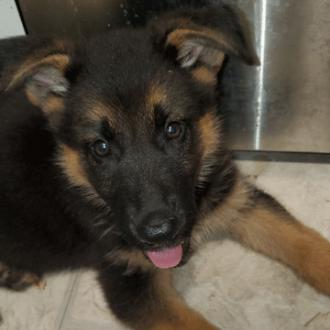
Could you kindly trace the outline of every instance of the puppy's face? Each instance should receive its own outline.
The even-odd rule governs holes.
[[[219,141],[220,129],[215,115],[212,89],[193,80],[189,72],[177,68],[175,64],[162,58],[153,48],[145,33],[124,31],[127,43],[114,46],[117,35],[121,41],[122,37],[118,32],[98,39],[97,43],[108,46],[98,49],[94,40],[88,48],[94,48],[93,54],[88,54],[87,65],[83,66],[77,87],[72,90],[65,113],[56,128],[57,135],[61,140],[62,146],[59,151],[60,164],[74,186],[79,186],[82,181],[91,199],[109,207],[109,214],[98,222],[102,240],[108,240],[114,232],[120,233],[125,245],[142,250],[160,267],[174,266],[181,260],[183,249],[187,248],[190,234],[196,215],[196,196],[195,192],[201,172],[201,162],[205,146],[209,143],[208,139]],[[174,255],[168,257],[160,253],[165,250]]]
[[[189,244],[190,234],[195,222],[201,193],[206,188],[222,148],[221,127],[215,109],[215,83],[226,53],[235,55],[251,63],[257,61],[238,17],[229,7],[219,7],[216,16],[213,10],[185,11],[166,16],[150,25],[147,29],[115,31],[91,40],[78,48],[61,44],[61,51],[54,51],[26,61],[17,69],[9,84],[10,89],[24,82],[26,95],[31,102],[42,109],[47,116],[58,145],[56,160],[68,181],[96,211],[96,217],[85,225],[104,245],[116,239],[121,249],[128,251],[137,250],[145,253],[156,267],[167,268],[176,266],[181,262]]]

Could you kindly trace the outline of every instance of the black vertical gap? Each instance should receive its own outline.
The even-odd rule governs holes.
[[[26,34],[30,34],[29,33],[24,17],[24,16],[19,3],[19,0],[15,0],[16,5],[21,21]]]

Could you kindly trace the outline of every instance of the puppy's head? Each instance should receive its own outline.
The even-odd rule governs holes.
[[[235,56],[250,64],[255,64],[258,60],[251,45],[247,28],[241,15],[228,6],[221,6],[196,10],[185,9],[165,15],[151,22],[148,27],[140,30],[119,30],[94,38],[83,44],[77,45],[70,43],[50,41],[37,49],[16,66],[8,66],[8,72],[4,75],[7,89],[23,88],[29,101],[42,110],[57,141],[56,161],[69,184],[80,192],[83,199],[87,200],[99,216],[84,223],[103,243],[110,242],[115,237],[120,240],[120,248],[127,251],[140,251],[147,255],[154,265],[161,268],[174,267],[180,263],[187,247],[199,204],[197,193],[206,190],[223,147],[221,125],[216,112],[215,91],[217,77],[226,56]]]

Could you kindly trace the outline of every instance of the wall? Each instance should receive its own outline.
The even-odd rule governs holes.
[[[24,35],[25,33],[16,5],[14,0],[0,0],[0,38],[12,37],[13,36]]]

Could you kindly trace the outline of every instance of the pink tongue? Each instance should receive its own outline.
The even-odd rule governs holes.
[[[161,269],[166,269],[175,267],[181,262],[183,255],[183,250],[182,245],[178,245],[178,246],[172,248],[168,248],[163,250],[157,251],[152,251],[146,252],[147,255],[152,262],[155,266]]]

